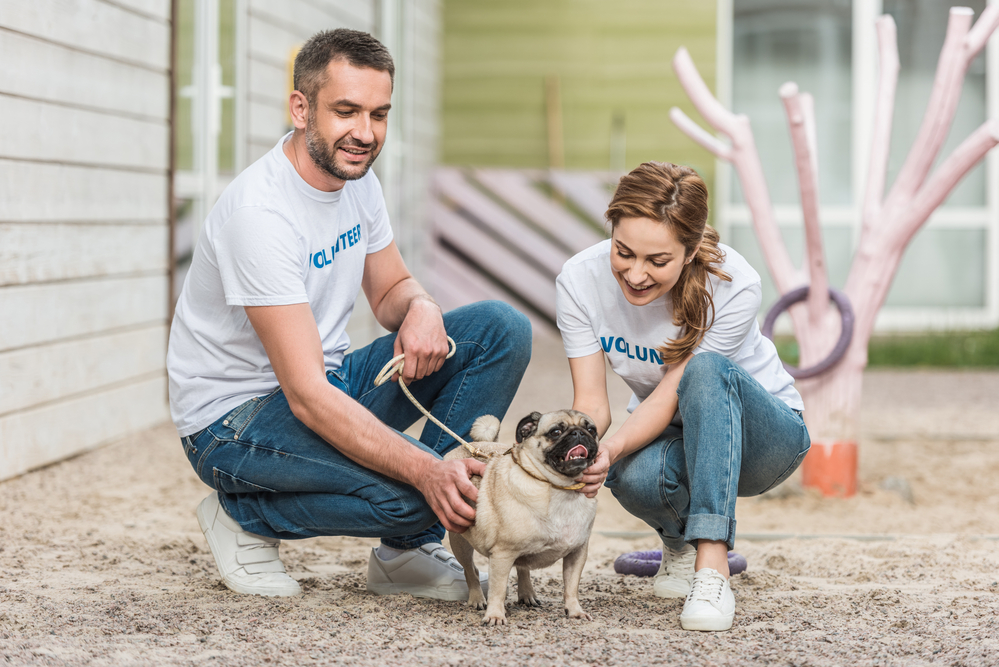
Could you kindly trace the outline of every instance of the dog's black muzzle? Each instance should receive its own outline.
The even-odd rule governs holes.
[[[596,439],[582,426],[567,429],[550,448],[545,451],[546,463],[554,470],[569,477],[576,477],[592,464],[598,452],[598,445]],[[585,456],[581,456],[582,451],[580,447],[585,448]]]

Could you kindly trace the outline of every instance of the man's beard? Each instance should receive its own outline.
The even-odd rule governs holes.
[[[345,137],[339,140],[331,146],[315,130],[314,119],[310,112],[305,134],[307,150],[314,163],[322,170],[337,179],[346,181],[359,179],[366,175],[371,165],[378,155],[377,142],[366,144],[357,141],[349,137]],[[370,150],[370,156],[365,164],[360,168],[360,172],[349,172],[340,167],[336,162],[336,154],[340,147],[352,147]]]

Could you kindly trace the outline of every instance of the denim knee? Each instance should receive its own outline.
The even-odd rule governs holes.
[[[630,513],[644,520],[661,517],[665,513],[676,519],[677,508],[673,507],[679,496],[685,501],[688,492],[679,479],[675,479],[663,458],[669,444],[654,443],[628,456],[611,466],[605,484],[620,503]],[[681,502],[684,509],[687,502]]]
[[[384,536],[399,536],[416,534],[429,528],[438,522],[438,518],[424,498],[419,492],[413,489],[411,493],[404,496],[398,495],[393,499],[378,504],[376,509],[381,516],[381,521],[385,530]]]
[[[505,302],[490,300],[470,304],[467,308],[471,309],[477,321],[490,323],[490,330],[501,334],[515,347],[530,346],[532,338],[532,330],[530,321],[524,314]]]
[[[681,380],[681,386],[694,384],[698,385],[716,380],[735,363],[719,353],[711,352],[702,352],[693,356],[688,362]]]
[[[677,393],[681,398],[702,393],[706,399],[717,397],[716,393],[720,387],[728,383],[729,372],[734,368],[739,369],[741,368],[734,362],[720,354],[712,352],[705,352],[694,355],[688,362],[678,387]]]

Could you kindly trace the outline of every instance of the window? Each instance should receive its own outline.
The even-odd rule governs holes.
[[[237,138],[237,58],[242,0],[177,0],[175,83],[176,105],[174,120],[175,200],[174,255],[175,259],[173,297],[178,297],[203,222],[218,196],[241,167],[242,157],[238,149],[241,144]]]
[[[814,96],[817,127],[820,213],[830,280],[837,287],[844,286],[859,237],[860,209],[864,192],[877,82],[878,52],[874,22],[881,13],[892,15],[897,27],[900,68],[896,95],[886,189],[890,188],[911,147],[923,119],[946,29],[950,5],[970,6],[978,19],[987,1],[894,0],[720,0],[719,32],[721,76],[718,95],[733,111],[749,115],[777,219],[792,257],[800,261],[804,240],[797,180],[787,121],[777,90],[786,80]],[[883,330],[992,327],[999,324],[996,265],[999,260],[999,228],[995,197],[997,181],[996,157],[991,154],[960,183],[908,246],[877,324]],[[748,258],[764,277],[764,308],[778,297],[759,248],[734,170],[722,163],[717,178],[716,214],[723,238]],[[997,110],[990,100],[995,87],[992,61],[996,52],[996,36],[972,64],[965,79],[959,107],[938,163]]]

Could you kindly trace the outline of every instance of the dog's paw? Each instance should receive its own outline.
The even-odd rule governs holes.
[[[468,600],[468,606],[478,610],[482,610],[486,609],[486,600],[480,589],[480,591],[474,591],[470,592]]]
[[[507,620],[505,615],[499,615],[491,614],[487,613],[483,618],[482,625],[494,626],[507,625]]]
[[[567,617],[575,619],[580,619],[589,621],[593,620],[592,616],[587,613],[578,604],[573,607],[567,606],[565,610]]]
[[[518,599],[518,604],[520,604],[531,607],[539,607],[543,606],[542,601],[534,595],[528,595],[530,596],[525,596]]]

